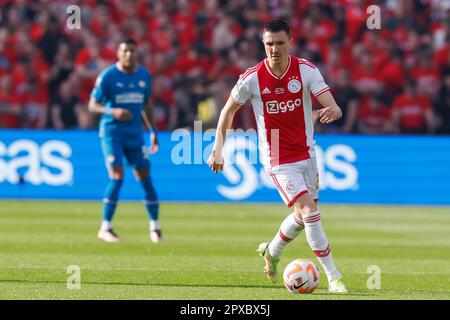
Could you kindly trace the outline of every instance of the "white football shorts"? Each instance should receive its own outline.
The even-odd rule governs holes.
[[[312,158],[292,163],[278,165],[271,168],[269,173],[283,200],[288,207],[291,207],[299,197],[308,192],[314,200],[318,202],[319,182],[319,178],[316,159],[317,158],[313,157]]]

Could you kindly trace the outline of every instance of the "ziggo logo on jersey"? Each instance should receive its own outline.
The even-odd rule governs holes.
[[[275,100],[269,101],[266,102],[266,109],[267,113],[271,114],[284,113],[288,111],[293,111],[296,107],[300,107],[302,103],[302,99],[298,98],[293,101],[294,100],[291,100],[279,102]]]

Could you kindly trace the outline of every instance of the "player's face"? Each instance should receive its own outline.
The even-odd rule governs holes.
[[[273,33],[266,30],[263,35],[263,41],[267,57],[271,66],[282,65],[287,63],[288,59],[289,51],[291,47],[292,43],[292,39],[290,39],[286,32],[282,31]]]
[[[133,69],[136,67],[138,58],[137,57],[137,50],[136,46],[131,44],[121,43],[118,48],[117,55],[119,62],[125,70],[126,69]]]

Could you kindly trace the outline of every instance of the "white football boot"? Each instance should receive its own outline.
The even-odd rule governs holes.
[[[330,293],[347,294],[348,292],[348,291],[343,281],[342,277],[343,276],[339,277],[330,281],[329,282],[329,286],[328,290]]]
[[[265,264],[264,272],[269,280],[273,283],[276,283],[278,279],[278,272],[277,268],[279,261],[279,259],[277,259],[271,256],[268,248],[269,244],[265,242],[261,243],[256,251],[264,258]]]
[[[159,243],[163,241],[162,233],[160,229],[158,229],[150,231],[150,238],[153,243]]]
[[[120,242],[122,239],[111,229],[107,230],[99,230],[98,235],[98,239],[105,241],[105,242],[114,243]]]

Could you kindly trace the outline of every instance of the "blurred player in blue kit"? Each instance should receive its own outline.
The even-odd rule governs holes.
[[[134,174],[145,192],[145,206],[148,213],[149,221],[150,238],[155,244],[163,240],[159,223],[159,201],[150,176],[150,168],[149,153],[155,153],[158,149],[158,141],[156,129],[152,121],[152,106],[150,102],[151,86],[151,77],[148,71],[138,64],[138,58],[137,43],[132,39],[126,39],[119,44],[117,51],[118,61],[100,73],[91,94],[89,109],[93,113],[101,115],[99,130],[101,145],[110,180],[105,192],[103,200],[103,219],[97,238],[107,242],[118,242],[122,239],[113,231],[112,222],[119,198],[119,193],[124,179],[123,160],[124,155],[129,165],[133,167]],[[143,136],[143,122],[147,126],[150,132],[151,150],[146,147]]]

